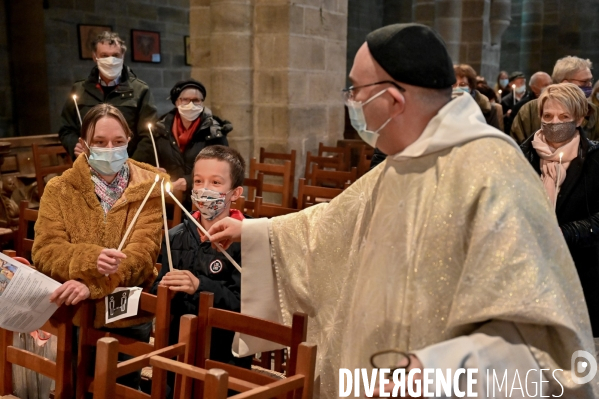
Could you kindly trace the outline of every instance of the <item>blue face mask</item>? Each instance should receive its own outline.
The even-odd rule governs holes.
[[[88,146],[90,153],[89,157],[87,157],[89,165],[99,173],[102,175],[108,176],[113,175],[119,172],[128,158],[127,145],[109,148],[91,147]]]
[[[580,87],[580,88],[584,93],[587,98],[591,96],[593,88],[588,86],[584,86],[586,87]]]
[[[499,82],[500,86],[505,88],[508,85],[509,81],[508,79],[500,79]]]

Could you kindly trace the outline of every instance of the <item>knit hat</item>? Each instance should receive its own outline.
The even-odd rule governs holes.
[[[205,100],[207,94],[204,85],[198,81],[191,79],[187,79],[189,80],[180,81],[176,83],[170,92],[170,97],[169,97],[173,104],[175,104],[178,98],[183,90],[190,87],[198,89],[202,94]]]

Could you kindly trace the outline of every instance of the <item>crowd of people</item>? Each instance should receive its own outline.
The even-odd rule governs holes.
[[[136,317],[105,324],[102,298],[118,287],[141,286],[154,292],[163,284],[175,292],[170,342],[176,341],[179,316],[197,313],[199,292],[214,292],[216,306],[289,325],[293,313],[300,310],[309,316],[309,340],[317,344],[320,397],[337,398],[339,369],[368,368],[372,354],[394,348],[407,353],[406,371],[424,368],[498,370],[525,376],[532,368],[545,375],[543,395],[560,394],[570,398],[593,398],[599,394],[597,382],[580,384],[571,355],[581,350],[595,354],[594,336],[599,338],[599,292],[593,286],[599,279],[599,173],[598,86],[593,87],[590,61],[570,56],[557,60],[552,75],[539,71],[528,78],[523,72],[500,73],[493,89],[467,64],[454,65],[440,36],[431,28],[416,24],[393,24],[371,32],[357,53],[349,77],[353,85],[343,90],[351,123],[365,142],[378,149],[374,168],[328,204],[315,205],[297,213],[273,219],[250,219],[230,206],[241,194],[246,165],[240,153],[228,147],[227,136],[233,127],[205,107],[206,88],[194,79],[176,83],[169,96],[175,108],[158,118],[149,88],[123,62],[126,46],[116,33],[102,33],[94,44],[95,65],[89,77],[72,88],[78,102],[69,100],[63,109],[60,139],[75,160],[72,168],[49,182],[41,199],[32,257],[36,269],[63,283],[50,297],[57,305],[72,305],[87,299],[97,301],[96,327],[141,340],[149,340],[151,320]],[[210,239],[188,220],[168,231],[173,269],[154,270],[157,259],[169,257],[162,234],[160,188],[155,187],[123,249],[116,249],[157,174],[185,194],[187,203],[199,209],[192,215],[209,233]],[[271,349],[266,343],[246,342],[232,353],[233,335],[221,330],[213,334],[211,355],[222,361],[250,368],[251,354]],[[212,244],[221,243],[243,269],[242,274]],[[484,398],[488,375],[480,373],[473,389]],[[133,388],[139,387],[138,373],[119,380]],[[154,135],[161,169],[157,168],[150,135]]]

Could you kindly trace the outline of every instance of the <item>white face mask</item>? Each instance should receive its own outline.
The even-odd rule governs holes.
[[[348,109],[351,124],[358,133],[361,139],[374,148],[378,139],[380,131],[390,122],[392,118],[390,118],[386,121],[375,131],[367,130],[367,123],[363,111],[363,107],[370,102],[384,93],[388,89],[384,89],[363,103],[358,101],[350,100],[345,101]]]
[[[112,81],[118,77],[121,74],[123,66],[123,58],[112,57],[97,58],[97,64],[99,69],[102,76]]]
[[[526,87],[527,86],[523,85],[519,87],[516,87],[515,91],[517,94],[521,94],[525,92],[526,91]]]
[[[190,102],[186,105],[181,105],[177,106],[177,108],[181,117],[188,121],[193,121],[198,118],[203,111],[204,110],[203,106],[198,106],[193,103],[194,102]]]

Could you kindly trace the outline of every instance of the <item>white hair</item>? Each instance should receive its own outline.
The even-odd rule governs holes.
[[[567,79],[581,70],[588,68],[590,70],[592,67],[592,62],[588,59],[584,59],[574,56],[567,56],[558,60],[555,65],[552,75],[552,79],[554,83],[560,83]]]

